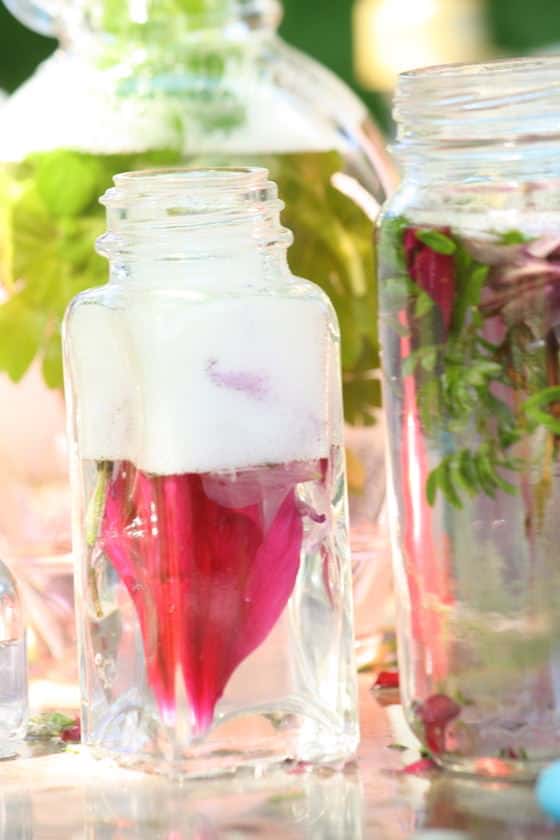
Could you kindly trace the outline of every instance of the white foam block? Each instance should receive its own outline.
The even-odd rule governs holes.
[[[81,458],[98,460],[131,460],[142,469],[157,474],[215,471],[325,457],[329,454],[329,415],[333,417],[332,383],[339,379],[332,369],[337,357],[330,351],[329,308],[320,298],[256,295],[184,304],[161,290],[136,294],[125,308],[113,309],[83,302],[72,311],[67,329],[73,361],[72,372],[76,396],[78,442]]]

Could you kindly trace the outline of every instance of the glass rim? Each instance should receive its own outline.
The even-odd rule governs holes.
[[[560,71],[560,51],[559,53],[539,56],[524,56],[503,58],[474,63],[468,62],[442,64],[410,69],[399,74],[398,80],[404,82],[418,80],[419,81],[444,78],[457,79],[469,79],[477,77],[484,77],[489,78],[505,74],[520,73],[525,77],[527,73],[542,70]]]
[[[255,180],[261,181],[268,178],[268,171],[265,167],[257,166],[218,166],[198,167],[178,166],[176,167],[156,167],[139,170],[131,170],[116,174],[113,179],[116,186],[143,182],[150,183],[159,182],[163,184],[180,185],[191,182],[199,186],[205,182],[210,186],[223,184],[232,185],[236,183],[246,184]]]
[[[527,157],[533,145],[557,143],[558,127],[558,110],[560,106],[560,54],[500,59],[488,62],[438,65],[408,71],[400,75],[395,96],[393,113],[397,124],[397,144],[393,147],[398,157],[410,159],[411,154],[419,160],[428,156],[441,162],[443,152],[457,154],[457,162],[468,160],[470,167],[479,165],[482,149],[490,166],[496,165],[500,157],[508,166],[512,157]],[[535,159],[528,161],[528,169],[535,168]]]
[[[100,198],[100,203],[109,208],[138,202],[142,203],[161,200],[182,202],[197,201],[219,197],[222,204],[228,195],[233,199],[255,200],[256,195],[272,198],[276,197],[276,184],[269,179],[269,170],[260,166],[219,166],[197,167],[171,167],[153,168],[125,172],[116,174],[113,179],[114,186],[110,187]]]

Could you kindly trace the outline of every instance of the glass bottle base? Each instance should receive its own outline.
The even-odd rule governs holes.
[[[444,770],[460,775],[472,777],[491,779],[499,779],[510,782],[531,782],[535,780],[541,770],[553,760],[552,756],[549,761],[545,760],[529,760],[511,759],[487,755],[489,756],[466,757],[449,754],[433,756],[435,762]]]
[[[297,771],[306,767],[328,767],[339,770],[352,760],[358,747],[359,738],[357,733],[348,732],[337,736],[327,735],[315,724],[292,715],[260,714],[219,724],[215,733],[193,741],[187,746],[177,745],[163,731],[157,739],[150,739],[150,748],[140,748],[138,744],[116,745],[114,749],[88,744],[93,756],[98,759],[105,759],[126,768],[188,780],[229,776],[246,773],[257,775],[274,766],[286,765]],[[126,733],[126,722],[122,730]],[[108,740],[105,732],[104,743]]]

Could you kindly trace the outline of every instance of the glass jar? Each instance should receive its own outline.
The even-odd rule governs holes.
[[[396,102],[399,137],[396,150],[405,171],[402,186],[384,210],[378,236],[381,325],[384,366],[384,388],[390,440],[393,546],[399,614],[401,682],[408,720],[437,760],[451,769],[495,776],[526,777],[560,753],[560,573],[557,560],[557,524],[560,511],[560,294],[560,150],[555,122],[559,57],[427,69],[401,76]]]
[[[0,560],[0,760],[14,755],[14,741],[24,739],[26,730],[28,711],[27,671],[26,637],[20,599],[15,579],[6,565]]]
[[[87,744],[101,748],[132,764],[194,775],[284,759],[318,762],[345,760],[357,747],[358,731],[353,650],[350,552],[348,548],[338,325],[331,304],[318,286],[291,275],[285,255],[291,236],[278,222],[282,205],[265,169],[229,169],[142,171],[118,176],[102,200],[108,211],[108,233],[98,240],[98,251],[110,258],[110,283],[80,295],[69,308],[65,342],[75,483],[78,624],[80,628],[84,737]]]
[[[341,322],[350,496],[355,556],[356,603],[360,618],[358,630],[366,659],[387,603],[388,564],[382,513],[384,496],[382,426],[375,423],[380,398],[371,228],[391,173],[381,140],[357,98],[327,70],[285,44],[275,35],[281,12],[276,0],[156,0],[134,4],[119,0],[42,1],[12,0],[6,4],[31,27],[59,35],[62,47],[2,106],[0,146],[0,285],[7,300],[0,307],[0,372],[14,406],[14,428],[3,438],[17,464],[29,459],[24,445],[17,448],[19,406],[28,402],[27,392],[43,389],[41,404],[48,405],[61,387],[60,319],[72,295],[98,282],[102,271],[92,244],[103,228],[103,214],[96,201],[116,172],[164,165],[263,165],[278,183],[287,206],[283,219],[296,235],[289,262],[296,275],[311,276],[330,296]],[[70,571],[67,487],[64,456],[57,449],[64,428],[58,424],[28,473],[0,468],[0,494],[17,516],[0,514],[0,535],[13,562],[43,564],[43,577],[53,569],[57,588],[61,563]],[[42,623],[36,661],[48,665],[48,650],[60,665],[71,660],[71,631],[64,612],[57,617],[51,610]],[[62,655],[59,640],[68,639]]]

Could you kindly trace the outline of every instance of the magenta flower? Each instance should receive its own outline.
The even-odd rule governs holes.
[[[380,671],[378,674],[373,688],[380,689],[398,689],[400,685],[399,671]]]
[[[266,639],[282,613],[293,590],[299,568],[305,510],[299,503],[294,488],[301,481],[321,480],[325,470],[319,461],[240,471],[228,476],[190,474],[162,477],[148,475],[127,462],[116,466],[108,491],[101,529],[102,548],[115,568],[134,602],[142,633],[148,679],[166,726],[174,725],[176,708],[176,676],[180,672],[193,712],[195,734],[202,735],[212,723],[215,707],[235,669]]]
[[[445,736],[447,727],[461,712],[461,706],[445,694],[435,694],[427,698],[423,703],[416,706],[415,713],[422,723],[424,727],[425,738],[427,747],[432,753],[437,755],[445,750]]]
[[[440,770],[439,768],[432,758],[425,757],[405,766],[401,772],[406,775],[420,775]]]
[[[440,309],[446,330],[450,328],[452,317],[455,292],[455,268],[453,255],[441,253],[432,249],[418,238],[417,233],[421,228],[408,228],[404,235],[404,246],[406,263],[410,276],[414,282],[428,294]],[[447,237],[450,233],[450,228],[433,229]]]
[[[81,723],[79,718],[76,718],[73,723],[65,727],[61,732],[60,736],[63,741],[69,743],[79,743],[81,739]]]
[[[503,313],[509,323],[521,322],[534,311],[540,313],[544,297],[551,320],[555,323],[560,313],[560,238],[556,236],[543,236],[528,243],[500,244],[483,240],[465,239],[464,244],[470,255],[480,262],[490,267],[486,288],[483,295],[481,310],[484,314],[490,317]]]

